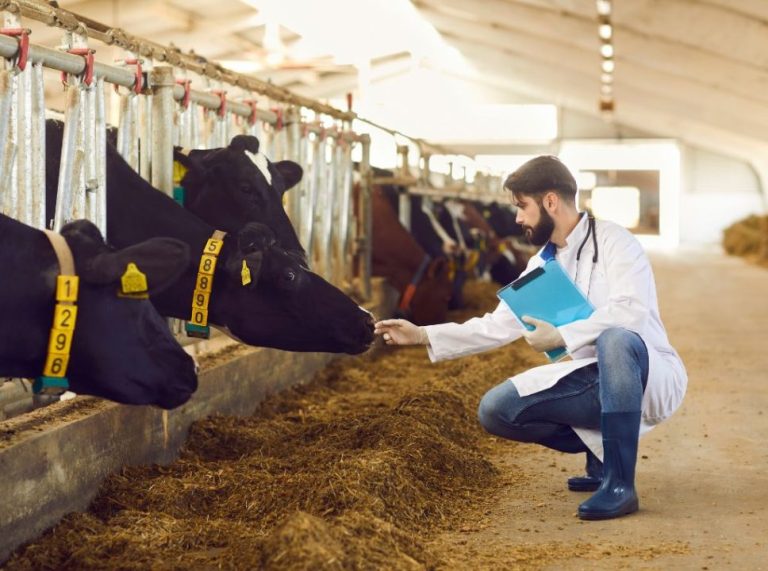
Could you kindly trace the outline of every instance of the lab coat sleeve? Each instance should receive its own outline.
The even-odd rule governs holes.
[[[594,343],[602,331],[618,326],[643,335],[653,302],[653,275],[648,259],[637,239],[624,229],[611,235],[601,245],[601,256],[605,256],[605,277],[608,287],[608,300],[606,304],[596,309],[589,318],[558,327],[567,349],[571,354],[581,348]]]
[[[521,336],[522,327],[503,301],[494,311],[481,317],[473,318],[461,324],[455,323],[447,323],[425,327],[429,342],[427,349],[430,360],[434,362],[462,357],[496,348],[509,343],[517,339]]]

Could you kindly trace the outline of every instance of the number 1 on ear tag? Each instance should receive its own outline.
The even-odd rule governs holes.
[[[121,276],[121,286],[122,294],[129,295],[134,297],[143,293],[145,297],[148,290],[147,279],[146,275],[139,270],[135,263],[128,263],[125,273]]]
[[[241,277],[242,281],[242,285],[245,286],[251,283],[252,279],[250,270],[247,265],[245,258],[242,262]]]

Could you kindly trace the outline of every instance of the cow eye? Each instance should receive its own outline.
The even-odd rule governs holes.
[[[283,277],[285,281],[289,282],[293,282],[296,278],[296,274],[293,270],[289,270],[284,273]]]
[[[240,183],[239,190],[239,191],[243,193],[250,193],[251,191],[251,187],[250,183],[246,182]]]

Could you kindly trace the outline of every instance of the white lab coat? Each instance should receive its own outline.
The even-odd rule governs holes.
[[[687,375],[680,357],[670,344],[659,314],[654,278],[647,256],[634,236],[620,225],[606,221],[596,221],[599,261],[592,263],[594,248],[591,235],[584,247],[577,267],[577,251],[587,233],[588,227],[587,216],[583,216],[568,238],[566,246],[557,250],[556,258],[597,309],[590,317],[558,328],[572,359],[533,368],[511,378],[520,395],[525,396],[550,388],[569,373],[596,361],[595,340],[603,330],[614,327],[621,327],[638,333],[644,341],[649,354],[649,374],[642,404],[641,434],[667,418],[680,406],[687,387]],[[500,347],[521,337],[522,325],[502,301],[493,312],[461,324],[449,323],[425,327],[429,339],[428,354],[433,362],[461,357]],[[597,456],[602,459],[602,439],[600,431],[573,427],[576,433]],[[539,253],[532,257],[523,275],[544,264]]]

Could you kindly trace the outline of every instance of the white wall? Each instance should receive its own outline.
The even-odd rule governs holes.
[[[764,209],[761,196],[761,186],[756,173],[748,163],[735,159],[688,146],[683,146],[681,155],[682,165],[680,208],[680,242],[686,244],[719,244],[722,239],[722,231],[732,223],[751,214],[762,213]]]

